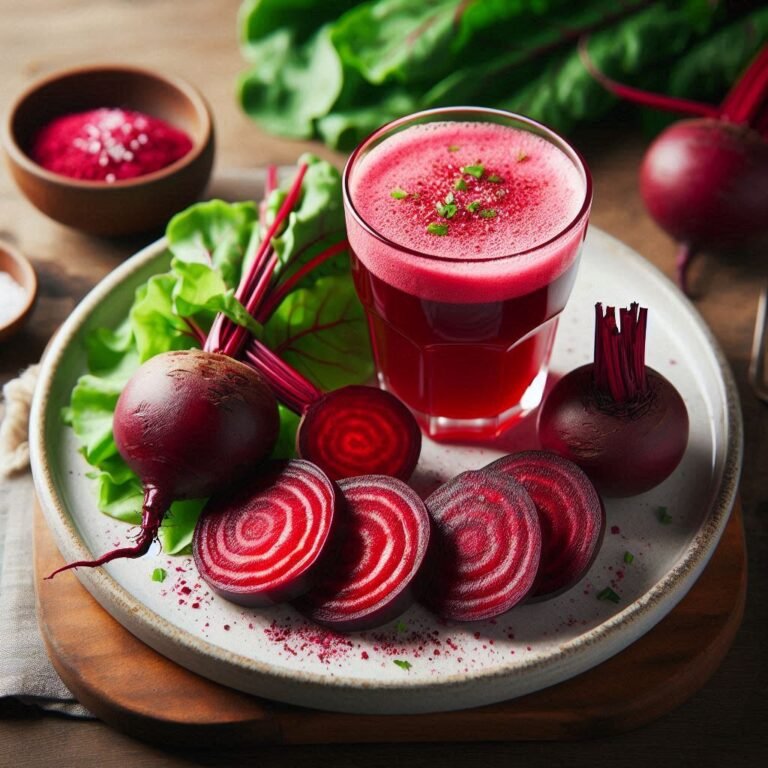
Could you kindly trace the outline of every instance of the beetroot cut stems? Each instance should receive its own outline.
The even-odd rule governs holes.
[[[486,469],[462,473],[436,490],[425,502],[433,523],[432,541],[420,589],[421,601],[441,618],[459,621],[475,621],[492,618],[504,613],[526,598],[533,586],[541,556],[541,527],[533,501],[521,484],[505,473]]]
[[[648,92],[619,83],[600,72],[589,56],[586,41],[582,39],[579,49],[583,65],[604,88],[620,98],[645,106],[687,115],[692,118],[672,124],[655,139],[644,156],[640,171],[640,192],[649,213],[659,226],[678,242],[675,266],[678,285],[684,293],[688,294],[688,272],[692,258],[702,248],[720,249],[748,245],[756,241],[768,231],[768,45],[764,45],[743,74],[718,106]]]
[[[336,515],[338,492],[333,482],[316,466],[306,461],[293,460],[285,462],[273,462],[249,482],[230,491],[216,495],[209,500],[195,529],[193,540],[193,556],[200,576],[212,590],[229,601],[250,607],[262,607],[296,598],[311,587],[316,574],[328,552],[327,548]]]
[[[424,560],[430,537],[430,522],[424,503],[408,485],[392,477],[377,475],[350,478],[338,482],[345,502],[337,520],[339,549],[330,565],[315,587],[293,604],[301,613],[316,623],[339,631],[355,631],[374,628],[394,619],[409,607],[413,599],[411,586]]]
[[[660,483],[676,468],[683,456],[688,440],[689,422],[686,406],[678,392],[668,380],[645,364],[647,311],[634,302],[629,308],[620,310],[621,328],[617,326],[614,307],[608,307],[604,314],[602,304],[598,303],[595,309],[595,362],[575,369],[559,380],[545,399],[538,416],[538,435],[542,447],[563,456],[581,467],[602,493],[611,496],[630,496],[644,492]]]

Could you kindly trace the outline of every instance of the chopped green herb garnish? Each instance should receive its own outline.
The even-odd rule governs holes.
[[[478,179],[482,177],[485,169],[483,165],[478,164],[461,167],[461,172],[465,174],[470,175]]]
[[[407,671],[411,669],[412,664],[406,660],[394,659],[393,663],[402,669]]]
[[[526,161],[528,158],[528,156],[526,152],[522,150],[520,150],[517,155],[517,159],[516,157],[518,163]]]
[[[623,557],[624,563],[628,564],[632,563],[634,559],[634,555],[630,552],[626,550]]]
[[[436,207],[438,214],[444,218],[449,219],[455,215],[457,211],[457,207],[455,204],[451,204],[445,205],[438,203]]]
[[[399,633],[404,633],[408,631],[408,626],[405,622],[401,621],[398,621],[395,626],[396,631]]]
[[[497,215],[497,211],[494,209],[482,209],[480,212],[480,216],[484,218],[495,218]]]
[[[151,580],[157,582],[163,582],[167,576],[167,572],[162,568],[156,568],[152,571]]]
[[[660,506],[657,510],[657,517],[659,521],[663,524],[670,524],[674,518],[670,515],[666,506]]]
[[[448,149],[449,152],[456,152],[461,148],[457,145],[449,145],[447,149]]]
[[[454,182],[453,189],[459,191],[467,191],[468,187],[466,182],[463,178],[459,178]]]
[[[610,587],[606,587],[597,595],[597,599],[605,601],[609,601],[615,603],[619,603],[620,599],[619,595],[612,589]]]
[[[474,201],[466,205],[466,210],[471,213],[475,213],[479,209],[481,205],[481,201]]]
[[[426,232],[433,235],[444,236],[448,234],[448,225],[446,224],[435,222],[431,223],[426,226]]]
[[[487,181],[488,181],[492,183],[500,183],[504,180],[498,175],[496,174],[492,174],[487,177]]]
[[[390,192],[390,196],[395,199],[399,200],[404,199],[408,197],[408,193],[400,187],[394,189]]]

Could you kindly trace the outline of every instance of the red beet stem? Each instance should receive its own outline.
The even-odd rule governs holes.
[[[348,241],[344,239],[338,243],[334,244],[312,258],[293,274],[282,282],[273,287],[257,314],[257,319],[262,322],[266,321],[285,298],[298,284],[305,276],[326,261],[334,256],[347,250],[349,246]]]
[[[263,237],[249,268],[244,274],[234,296],[253,314],[263,299],[269,287],[272,276],[278,261],[272,245],[272,240],[295,206],[301,193],[303,178],[309,166],[303,162],[299,167],[296,176],[290,189],[274,220]],[[233,326],[230,320],[220,313],[214,321],[204,348],[206,351],[219,352],[236,358],[240,353],[250,333],[241,326]]]
[[[280,401],[295,413],[302,414],[308,409],[310,405],[322,397],[322,392],[311,382],[284,361],[260,341],[253,339],[244,354],[244,362],[249,363],[266,379]]]
[[[744,73],[739,79],[726,96],[720,108],[720,113],[722,117],[732,122],[753,125],[757,119],[768,98],[768,43],[760,50]]]
[[[635,302],[628,308],[620,310],[621,330],[617,326],[614,307],[608,307],[603,314],[603,304],[598,302],[595,307],[595,317],[594,385],[599,392],[609,397],[615,404],[622,404],[633,400],[645,394],[648,390],[645,361],[645,348],[647,317],[647,308],[642,308]]]
[[[155,487],[147,485],[145,486],[141,528],[133,546],[114,549],[106,553],[94,561],[75,561],[59,568],[44,578],[51,579],[61,572],[80,567],[97,567],[119,558],[137,558],[143,556],[149,550],[150,546],[156,535],[161,522],[170,504],[170,500]]]
[[[691,100],[654,93],[623,84],[611,78],[605,74],[597,67],[589,54],[587,47],[588,38],[581,38],[578,48],[580,57],[582,63],[592,77],[609,92],[622,99],[644,106],[676,113],[694,116],[716,118],[720,116],[720,109],[716,106]]]

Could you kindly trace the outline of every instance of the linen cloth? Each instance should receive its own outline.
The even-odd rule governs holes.
[[[47,655],[38,628],[35,605],[32,542],[34,486],[28,466],[29,457],[27,437],[29,408],[36,378],[37,366],[33,366],[3,387],[3,402],[0,406],[0,698],[13,697],[44,710],[81,718],[91,718],[91,713],[78,703],[56,673]]]

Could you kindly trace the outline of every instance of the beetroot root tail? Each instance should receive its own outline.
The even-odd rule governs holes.
[[[91,561],[77,561],[63,566],[57,569],[44,578],[47,580],[53,579],[59,573],[72,569],[80,567],[99,567],[115,559],[122,558],[136,558],[144,555],[148,551],[156,532],[151,530],[143,529],[133,546],[115,549],[108,552],[98,559]]]
[[[688,270],[695,254],[694,250],[689,243],[681,243],[678,248],[675,259],[676,274],[678,286],[685,295],[689,297],[688,284]]]

